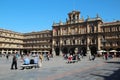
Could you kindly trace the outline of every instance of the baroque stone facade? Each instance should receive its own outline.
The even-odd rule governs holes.
[[[103,49],[108,51],[111,50],[116,49],[114,50],[120,51],[120,21],[105,23],[101,19],[97,14],[95,18],[90,18],[88,15],[88,17],[85,21],[83,17],[81,19],[80,16],[80,12],[78,11],[73,11],[69,13],[68,14],[68,19],[66,19],[66,22],[61,22],[61,21],[58,23],[53,23],[53,27],[52,25],[53,31],[53,36],[52,41],[53,39],[52,45],[52,49],[56,54],[57,55],[62,55],[64,53],[70,53],[74,54],[75,52],[75,48],[78,48],[78,52],[83,53],[85,56],[88,51],[90,51],[92,55],[93,54],[97,54],[97,50],[98,51]]]

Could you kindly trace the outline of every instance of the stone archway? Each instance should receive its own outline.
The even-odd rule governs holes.
[[[86,47],[82,47],[81,50],[81,54],[83,54],[83,56],[86,56],[87,52],[85,51],[87,51]]]
[[[112,49],[113,51],[113,48],[109,48],[108,51],[109,51],[109,55],[111,58],[114,54],[114,52],[110,52]]]
[[[75,47],[71,47],[69,50],[69,54],[73,55],[75,52],[74,53]]]
[[[97,54],[97,48],[95,46],[91,46],[90,51],[91,49],[91,55]]]
[[[55,50],[56,56],[59,56],[60,55],[60,51],[59,53],[60,50],[59,47],[56,47]]]
[[[68,52],[68,48],[67,47],[63,47],[62,50],[62,51],[63,54],[67,54]]]
[[[114,49],[112,48],[110,48],[109,51]]]
[[[28,53],[26,48],[25,50],[24,48],[23,53],[26,54]]]
[[[120,57],[120,48],[115,49],[117,50],[116,57]]]
[[[115,49],[118,51],[120,51],[120,48]]]

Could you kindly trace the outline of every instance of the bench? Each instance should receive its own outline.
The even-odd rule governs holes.
[[[78,60],[68,60],[67,63],[73,63],[78,62]]]
[[[30,64],[26,65],[25,64],[21,65],[22,70],[26,69],[39,68],[38,64]]]

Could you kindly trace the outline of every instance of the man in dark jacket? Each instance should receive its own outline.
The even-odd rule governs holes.
[[[16,70],[17,68],[17,59],[16,54],[13,54],[12,65],[11,64],[11,69],[15,69],[13,68],[14,66]]]

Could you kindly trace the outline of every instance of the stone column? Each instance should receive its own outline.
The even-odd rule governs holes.
[[[59,55],[62,56],[62,52],[61,43],[62,39],[60,39],[59,42]]]
[[[98,51],[102,49],[100,49],[101,44],[100,46],[101,42],[99,34],[98,37],[98,41],[97,39],[98,43],[97,41],[98,45],[97,44]]]
[[[52,50],[53,57],[56,56],[55,51],[55,49],[53,47]]]
[[[88,36],[87,39],[87,52],[86,50],[88,56],[89,54],[90,56],[91,52],[89,47],[90,41],[89,37]]]

